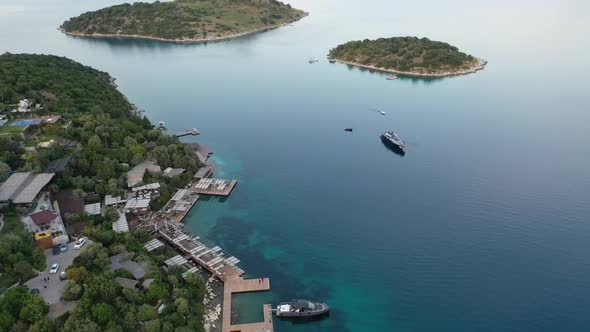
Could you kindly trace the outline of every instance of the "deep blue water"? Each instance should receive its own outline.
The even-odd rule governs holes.
[[[229,200],[205,199],[192,212],[186,224],[243,261],[239,264],[253,277],[271,277],[273,293],[243,303],[304,297],[327,301],[334,309],[328,319],[304,324],[275,321],[276,331],[584,331],[590,324],[590,250],[590,129],[589,94],[590,5],[584,1],[402,1],[370,0],[366,1],[298,0],[290,4],[310,12],[310,16],[290,27],[231,41],[194,45],[177,45],[143,41],[91,40],[68,37],[55,30],[62,20],[79,13],[119,2],[115,0],[5,0],[0,3],[0,51],[60,54],[113,74],[123,92],[156,122],[162,120],[174,131],[196,126],[203,134],[198,140],[212,146],[223,176],[238,178],[239,184]],[[476,74],[439,80],[385,80],[385,75],[328,63],[324,58],[330,48],[347,40],[415,34],[449,42],[467,52],[490,61],[487,69]],[[392,128],[410,143],[403,159],[383,147],[378,134]],[[323,60],[309,65],[310,56]],[[344,127],[354,127],[354,133],[344,133]],[[386,117],[370,109],[384,109]]]

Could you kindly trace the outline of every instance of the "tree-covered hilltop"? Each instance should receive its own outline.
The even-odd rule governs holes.
[[[44,55],[8,54],[0,55],[0,110],[9,120],[47,115],[61,115],[60,122],[42,124],[28,135],[0,135],[0,182],[12,171],[41,171],[52,161],[65,157],[73,157],[69,168],[56,174],[49,188],[54,194],[62,188],[74,188],[78,196],[90,193],[118,195],[127,191],[126,171],[147,159],[156,160],[162,168],[173,167],[187,169],[185,174],[171,178],[160,175],[149,175],[145,182],[160,182],[160,198],[152,202],[154,210],[160,208],[178,188],[184,188],[192,179],[192,175],[201,165],[194,152],[177,138],[154,128],[116,88],[111,77],[107,74],[62,57]],[[182,268],[172,268],[165,272],[160,269],[164,260],[177,254],[166,247],[148,253],[142,245],[151,237],[142,231],[120,234],[112,231],[112,222],[118,218],[118,212],[113,216],[110,209],[102,216],[77,215],[87,226],[83,234],[95,242],[84,247],[72,266],[67,268],[66,292],[63,299],[79,301],[69,314],[53,320],[46,317],[48,309],[42,298],[22,286],[5,290],[17,282],[25,281],[35,274],[33,268],[43,270],[46,262],[42,251],[34,247],[32,235],[28,232],[14,208],[9,207],[0,211],[4,224],[0,232],[0,331],[203,331],[203,303],[204,281],[196,275],[184,278]],[[151,285],[127,289],[116,283],[115,277],[129,277],[123,271],[114,272],[109,269],[109,256],[125,252],[148,267],[145,279],[154,279]],[[20,100],[25,98],[43,107],[26,114],[10,112]],[[47,147],[36,148],[37,138],[55,143]],[[12,126],[9,122],[1,128]]]
[[[94,192],[100,195],[110,194],[117,195],[127,186],[126,172],[132,167],[148,159],[156,160],[163,169],[170,167],[183,168],[187,170],[185,174],[172,178],[161,176],[146,179],[161,182],[161,197],[155,203],[155,209],[163,205],[177,188],[183,187],[190,182],[191,176],[201,165],[191,148],[181,143],[179,139],[154,128],[147,118],[139,116],[134,107],[116,88],[108,74],[80,64],[66,58],[46,55],[6,54],[0,56],[0,88],[3,98],[0,109],[10,108],[20,100],[26,98],[42,104],[44,109],[35,111],[36,115],[62,114],[62,123],[42,125],[33,137],[0,136],[0,161],[9,167],[9,171],[41,171],[53,160],[68,156],[74,156],[70,169],[57,175],[52,184],[54,189],[72,187],[79,189],[87,193]],[[78,143],[74,150],[67,149],[61,144],[54,144],[47,148],[32,152],[21,147],[34,145],[29,142],[37,138],[59,142],[65,140]],[[62,125],[69,123],[67,129]]]
[[[330,51],[329,56],[332,59],[359,65],[374,67],[400,73],[432,75],[443,75],[472,70],[481,65],[477,58],[459,51],[458,48],[447,43],[436,41],[432,41],[427,38],[407,37],[394,37],[392,38],[382,38],[374,40],[352,41],[338,46]]]
[[[61,29],[67,33],[77,35],[112,35],[135,36],[174,41],[193,41],[219,39],[247,33],[296,21],[305,16],[304,12],[288,5],[275,0],[177,0],[170,2],[166,2],[122,4],[82,14],[63,23]]]

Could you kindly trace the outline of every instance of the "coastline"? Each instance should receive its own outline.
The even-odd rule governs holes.
[[[388,73],[398,74],[398,75],[414,77],[433,78],[438,78],[471,74],[484,69],[487,64],[486,60],[481,59],[477,58],[478,62],[474,67],[454,72],[430,73],[422,73],[407,71],[402,71],[368,65],[361,64],[350,62],[335,58],[328,58],[334,61],[340,63],[362,68],[367,69]]]
[[[296,20],[287,22],[273,26],[265,27],[249,31],[223,36],[218,36],[203,38],[191,38],[171,39],[158,37],[137,35],[119,34],[102,34],[98,33],[88,34],[65,31],[61,25],[58,30],[67,35],[71,36],[91,38],[125,38],[149,40],[172,43],[184,43],[188,44],[193,43],[201,43],[219,41],[232,39],[255,34],[291,25],[291,24],[300,20],[308,16],[310,14],[305,11],[304,15]]]

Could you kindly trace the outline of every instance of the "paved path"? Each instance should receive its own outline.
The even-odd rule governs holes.
[[[52,312],[52,308],[58,309],[65,307],[71,309],[71,306],[61,299],[63,293],[65,289],[65,285],[66,281],[61,281],[59,278],[59,274],[67,269],[72,264],[74,259],[79,255],[81,250],[74,250],[74,241],[68,244],[68,250],[57,255],[53,255],[52,249],[48,249],[44,251],[46,258],[47,267],[45,271],[41,271],[38,276],[24,283],[31,289],[36,288],[39,290],[39,294],[50,306],[49,316],[53,317]],[[58,263],[60,266],[58,272],[54,274],[50,274],[49,271],[54,263]],[[92,241],[87,241],[86,246],[90,245]],[[49,278],[48,280],[44,281],[45,278]]]

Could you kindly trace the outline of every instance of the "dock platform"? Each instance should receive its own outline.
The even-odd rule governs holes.
[[[214,179],[212,178],[201,178],[194,184],[191,189],[195,192],[202,195],[228,196],[230,195],[237,183],[237,180]]]
[[[245,279],[241,278],[233,278],[225,281],[224,286],[224,297],[222,323],[222,332],[248,332],[273,331],[273,326],[271,304],[263,304],[264,321],[260,322],[243,324],[231,324],[231,306],[232,294],[237,293],[264,291],[270,290],[270,280],[267,278],[249,279]]]
[[[196,129],[194,127],[183,132],[177,133],[174,135],[177,137],[190,136],[188,135],[195,136],[200,135],[200,132]]]

